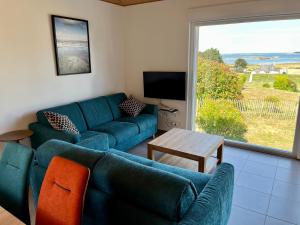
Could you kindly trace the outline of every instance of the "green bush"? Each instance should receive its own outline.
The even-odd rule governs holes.
[[[275,80],[273,86],[276,89],[290,91],[295,92],[297,91],[297,87],[296,83],[289,79],[288,76],[284,75],[279,75],[275,77]]]
[[[197,82],[197,95],[198,99],[208,97],[215,99],[237,99],[242,97],[241,91],[242,91],[244,84],[242,78],[236,73],[231,70],[230,67],[224,64],[209,60],[205,59],[206,58],[199,57],[198,61]]]
[[[262,86],[265,88],[270,88],[272,86],[268,83],[264,83]]]
[[[245,141],[244,135],[247,130],[247,127],[244,118],[239,110],[231,103],[225,100],[221,100],[205,99],[203,103],[202,107],[199,108],[197,119],[198,123],[204,131],[208,133],[213,134],[221,135],[229,139],[241,141]]]
[[[239,73],[240,85],[243,87],[246,82],[248,78],[249,77],[245,74],[241,73],[240,75]]]

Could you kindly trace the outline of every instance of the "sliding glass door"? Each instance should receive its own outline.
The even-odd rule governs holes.
[[[300,20],[278,20],[276,21],[255,22],[204,26],[199,26],[199,38],[197,60],[196,97],[195,129],[204,132],[221,135],[230,140],[292,152],[294,142],[300,92]]]

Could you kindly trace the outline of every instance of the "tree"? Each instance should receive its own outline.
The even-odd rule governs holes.
[[[200,57],[198,60],[197,83],[197,95],[198,99],[209,97],[215,99],[238,99],[242,97],[241,91],[242,91],[244,83],[243,81],[243,77],[231,70],[230,67],[224,64],[213,61],[208,60]]]
[[[245,68],[246,68],[248,64],[246,60],[241,58],[240,58],[236,60],[235,63],[235,70],[238,72],[243,72]]]
[[[202,58],[213,61],[221,63],[224,63],[222,57],[222,56],[219,51],[219,50],[215,48],[211,48],[204,51],[205,52],[201,52],[200,51],[199,56]]]

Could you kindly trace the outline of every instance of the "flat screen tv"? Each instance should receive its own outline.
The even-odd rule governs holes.
[[[148,71],[143,73],[144,87],[144,97],[161,99],[184,100],[186,99],[186,73],[184,72],[150,72]]]

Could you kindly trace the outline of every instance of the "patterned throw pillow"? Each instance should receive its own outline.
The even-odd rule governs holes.
[[[68,117],[68,116],[57,113],[51,112],[44,112],[44,114],[51,126],[55,129],[61,131],[65,131],[74,134],[80,134],[78,130],[74,124]]]
[[[139,115],[141,111],[145,108],[146,105],[133,97],[134,96],[130,96],[129,98],[119,105],[120,108],[128,114],[133,117],[135,117]]]

